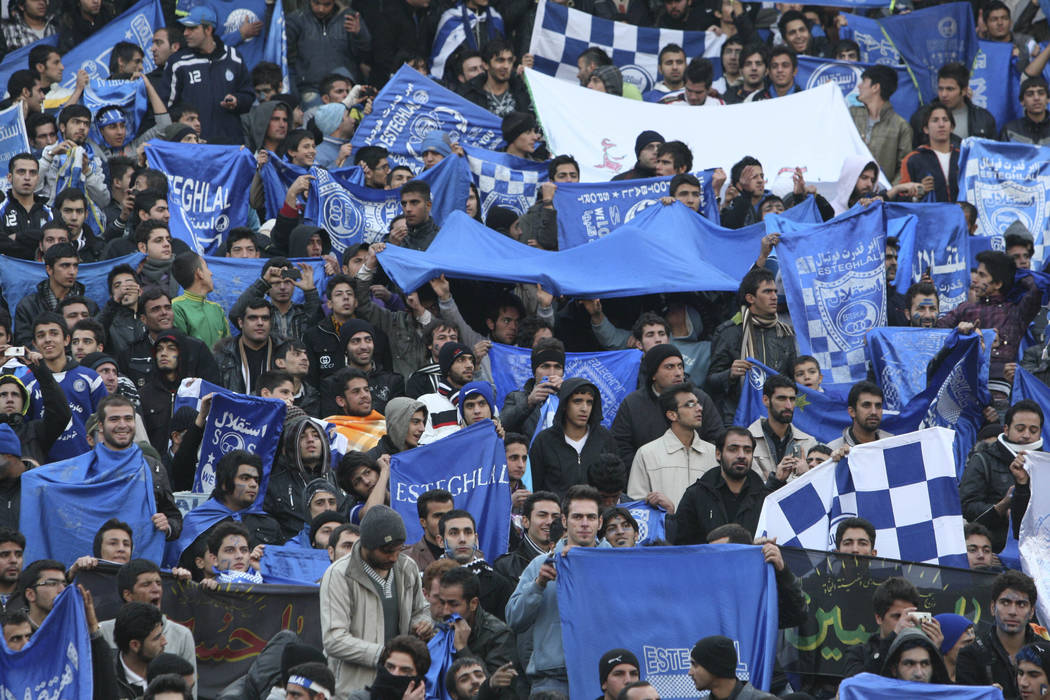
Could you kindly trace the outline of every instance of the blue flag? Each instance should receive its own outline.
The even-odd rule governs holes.
[[[1023,115],[1019,99],[1021,78],[1013,56],[1014,45],[1010,42],[1000,42],[979,40],[979,50],[974,61],[969,83],[973,103],[990,111],[1000,129],[1007,122]]]
[[[814,88],[828,82],[835,82],[851,105],[860,104],[856,100],[857,88],[861,81],[861,74],[873,64],[845,61],[798,55],[798,71],[795,82],[804,89]],[[920,107],[921,101],[915,85],[904,67],[892,66],[897,74],[898,87],[891,96],[890,101],[895,111],[906,119]]]
[[[840,437],[843,430],[852,423],[846,409],[846,393],[834,387],[829,392],[819,392],[798,384],[795,408],[792,424],[821,442],[827,444]],[[734,425],[748,426],[756,420],[767,416],[762,400],[762,389],[767,378],[776,375],[776,371],[749,357],[745,358],[754,366],[746,375],[747,381],[742,383],[741,397],[734,418]]]
[[[199,378],[188,378],[183,380],[178,389],[173,403],[172,414],[176,413],[181,408],[188,407],[199,412],[201,398],[210,393],[214,393],[234,395],[235,393],[225,388]]]
[[[148,100],[143,80],[124,80],[92,79],[83,92],[82,102],[95,116],[102,107],[119,106],[124,115],[127,126],[124,144],[131,142],[135,138],[142,120],[148,110]],[[90,134],[95,143],[103,144],[103,138],[97,125],[93,120]]]
[[[10,308],[15,309],[19,301],[25,296],[35,293],[37,284],[47,278],[44,264],[0,255],[0,285]],[[135,269],[144,256],[138,252],[125,256],[95,263],[81,263],[77,275],[77,281],[85,285],[85,296],[97,303],[101,309],[110,297],[107,281],[108,274],[116,265],[127,264]]]
[[[620,226],[633,220],[646,209],[659,203],[660,198],[669,194],[670,177],[656,177],[645,179],[590,183],[559,183],[553,199],[554,208],[558,213],[558,242],[560,251],[597,240]],[[718,205],[711,183],[712,169],[695,174],[701,182],[700,213],[715,224],[719,222]]]
[[[426,700],[453,700],[449,694],[445,680],[455,658],[456,651],[454,643],[455,630],[451,624],[436,625],[436,633],[427,643],[430,654],[431,663],[426,675]],[[452,614],[448,622],[453,622],[462,618],[457,614]]]
[[[165,26],[159,0],[141,0],[93,34],[62,57],[65,68],[63,86],[71,89],[75,86],[77,73],[82,68],[94,79],[106,79],[109,74],[109,60],[113,47],[118,43],[124,41],[138,45],[144,52],[142,73],[147,74],[156,67],[151,52],[153,32],[158,28]]]
[[[928,684],[890,678],[870,673],[863,673],[843,680],[839,687],[839,700],[898,700],[904,696],[912,700],[943,700],[949,698],[953,700],[1003,700],[1003,693],[999,688],[988,686],[969,686]]]
[[[414,170],[422,166],[420,147],[423,140],[429,131],[438,130],[465,145],[498,150],[503,144],[500,118],[440,85],[405,65],[396,72],[375,98],[371,114],[366,116],[355,132],[352,142],[355,151],[365,145],[382,146],[388,150],[391,165],[406,165]]]
[[[254,503],[247,508],[239,511],[233,511],[211,497],[199,505],[184,516],[182,531],[179,538],[166,544],[163,556],[163,566],[168,567],[176,566],[182,553],[202,534],[215,524],[227,519],[241,522],[245,515],[254,514],[265,514],[261,504],[265,496],[265,486],[261,483],[259,493]],[[264,484],[269,479],[270,463],[264,461]]]
[[[482,221],[486,219],[489,210],[493,205],[509,209],[523,215],[535,201],[539,183],[547,181],[548,162],[534,162],[505,153],[473,147],[465,146],[467,160],[473,180],[479,191]]]
[[[71,459],[46,465],[24,472],[21,483],[20,531],[27,537],[26,557],[28,561],[46,558],[55,559],[69,566],[79,557],[90,553],[97,529],[108,519],[118,517],[132,526],[136,556],[156,561],[163,555],[164,534],[154,528],[151,518],[157,512],[151,471],[141,450],[135,445],[119,452],[100,444],[91,451]]]
[[[963,141],[959,162],[960,184],[960,200],[971,202],[978,210],[978,233],[983,236],[1002,236],[1012,223],[1019,220],[1034,237],[1035,251],[1032,261],[1033,269],[1046,259],[1044,233],[1047,227],[1050,208],[1050,147],[968,138]]]
[[[72,415],[70,423],[51,447],[47,456],[50,461],[58,461],[72,458],[88,452],[92,447],[87,440],[86,422],[90,416],[96,412],[98,404],[107,396],[108,392],[101,378],[94,370],[80,366],[53,374],[69,403]]]
[[[944,314],[966,300],[970,283],[970,238],[964,214],[959,206],[953,203],[884,203],[888,227],[899,218],[914,218],[912,222],[902,228],[898,236],[900,247],[897,272],[894,283],[898,292],[905,294],[910,286],[921,279],[924,272],[928,271],[938,291],[940,313]]]
[[[41,626],[33,634],[26,646],[17,652],[11,651],[6,644],[0,644],[0,696],[7,698],[59,698],[63,699],[90,698],[93,693],[93,675],[90,636],[82,596],[77,586],[69,585],[54,601],[51,609]]]
[[[6,109],[0,111],[0,163],[7,163],[17,154],[30,151],[28,136],[20,102],[16,102]],[[5,181],[4,190],[8,189],[10,183]]]
[[[1014,403],[1026,399],[1034,401],[1042,408],[1045,414],[1050,411],[1050,387],[1019,365],[1015,373],[1011,398]],[[1044,420],[1041,434],[1044,444],[1050,444],[1050,424]]]
[[[0,61],[0,94],[6,96],[8,82],[12,74],[19,70],[29,69],[28,60],[29,53],[38,46],[57,46],[58,33],[36,41],[28,45],[6,53]]]
[[[282,76],[282,92],[287,93],[291,92],[289,81],[289,71],[287,59],[287,53],[286,24],[283,4],[276,2],[266,34],[265,43],[262,60],[274,63],[280,67]]]
[[[214,34],[221,39],[226,46],[235,46],[249,70],[262,60],[269,60],[281,65],[279,61],[275,61],[265,55],[268,41],[267,28],[258,36],[244,40],[238,30],[243,23],[263,22],[266,18],[267,4],[264,0],[209,0],[205,2],[194,0],[181,0],[177,5],[177,14],[187,13],[198,5],[206,4],[215,11],[218,22]]]
[[[205,260],[213,276],[215,290],[209,294],[209,299],[219,304],[228,312],[232,309],[237,299],[246,288],[260,277],[263,265],[267,262],[267,258],[231,258],[206,255]],[[289,260],[294,264],[307,263],[312,267],[316,286],[320,294],[324,293],[327,278],[324,269],[324,260],[320,258],[293,258]],[[293,292],[292,303],[301,303],[303,299],[303,291],[297,288]]]
[[[666,532],[665,528],[666,512],[663,508],[653,506],[642,500],[618,504],[618,507],[626,508],[635,519],[639,527],[639,531],[636,546],[642,546],[654,541],[666,539]]]
[[[169,181],[168,203],[171,214],[171,233],[200,254],[215,254],[222,248],[225,234],[232,228],[245,225],[249,208],[249,188],[255,172],[255,161],[248,150],[240,146],[174,143],[154,139],[146,145],[146,154],[149,165],[166,173]]]
[[[258,171],[261,179],[265,198],[265,213],[267,219],[275,218],[285,202],[287,190],[297,177],[304,175],[312,175],[316,179],[323,169],[315,166],[308,169],[301,168],[269,152],[269,159]],[[364,185],[364,178],[362,169],[356,165],[342,168],[328,170],[328,174],[342,184],[351,184]],[[304,217],[303,223],[315,223],[315,219]],[[305,203],[301,197],[299,203]]]
[[[609,428],[622,400],[635,389],[642,355],[638,350],[630,349],[591,353],[566,353],[564,377],[582,377],[595,384],[600,391],[603,410],[602,424]],[[527,380],[533,376],[530,363],[531,351],[526,348],[493,343],[489,352],[493,381],[496,388],[496,404],[502,408],[507,394],[522,388]]]
[[[704,545],[687,547],[573,548],[566,557],[557,557],[557,594],[566,664],[572,698],[600,697],[599,679],[594,671],[602,654],[608,649],[627,648],[641,661],[641,674],[664,699],[697,697],[697,690],[688,675],[691,649],[698,640],[714,634],[731,638],[738,651],[737,677],[761,689],[769,689],[775,655],[778,617],[776,586],[773,568],[765,563],[761,548],[753,545]],[[697,596],[697,582],[703,581],[704,596]],[[615,581],[610,579],[610,571],[615,571]]]
[[[480,6],[479,12],[472,11],[462,2],[453,5],[441,14],[438,23],[431,58],[431,73],[436,80],[445,78],[445,63],[461,45],[467,49],[479,50],[481,47],[475,37],[477,33],[485,32],[485,41],[506,36],[503,19],[499,12],[489,5]]]
[[[287,405],[282,400],[237,394],[218,394],[213,399],[204,430],[194,482],[193,491],[199,493],[209,493],[215,488],[215,463],[225,454],[234,450],[246,450],[261,457],[266,470],[259,491],[265,493],[268,472],[273,462],[279,442]]]
[[[308,585],[314,585],[319,581],[331,563],[326,549],[315,549],[286,544],[282,546],[274,545],[267,545],[260,563],[260,571],[266,580],[277,576],[282,579],[295,581]]]
[[[432,489],[446,489],[453,494],[456,508],[466,510],[473,515],[478,526],[478,544],[487,561],[491,562],[508,549],[511,503],[505,449],[491,422],[484,420],[426,445],[395,454],[391,460],[390,473],[391,506],[402,516],[407,532],[407,541],[414,542],[423,537],[415,504],[419,496]]]
[[[852,38],[861,48],[861,61],[894,66],[902,63],[911,75],[924,103],[937,97],[937,72],[944,63],[955,61],[971,66],[979,48],[972,9],[969,3],[953,2],[899,15],[878,19],[871,19],[857,15],[848,15],[846,31],[840,31],[840,38]]]
[[[782,277],[800,354],[813,355],[821,366],[825,382],[849,385],[865,378],[867,371],[863,339],[871,329],[886,324],[885,240],[886,236],[885,217],[882,208],[866,207],[852,210],[825,223],[813,225],[797,224],[776,215],[766,216],[767,231],[782,233],[777,250]]]
[[[867,352],[873,373],[884,392],[884,410],[899,411],[927,387],[927,366],[944,345],[945,341],[952,331],[948,329],[897,327],[873,328],[867,336]]]

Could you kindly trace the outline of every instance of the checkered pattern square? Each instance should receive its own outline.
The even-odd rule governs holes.
[[[472,147],[465,147],[468,165],[479,192],[483,219],[493,205],[510,209],[521,215],[535,202],[538,184],[547,179],[546,164],[528,161],[505,154]]]

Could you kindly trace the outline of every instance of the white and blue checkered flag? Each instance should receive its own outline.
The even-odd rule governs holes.
[[[854,447],[846,459],[819,466],[766,497],[756,532],[776,538],[780,545],[831,551],[834,547],[834,535],[839,522],[850,517],[861,517],[872,523],[876,531],[876,545],[880,556],[892,559],[967,567],[962,515],[953,456],[954,431],[946,428],[930,428]]]
[[[526,160],[509,154],[475,147],[463,146],[471,174],[475,184],[479,191],[482,219],[484,220],[492,206],[498,206],[513,210],[522,216],[535,201],[538,184],[548,180],[548,165],[546,161],[540,162]]]
[[[659,80],[658,56],[662,47],[672,43],[682,46],[689,59],[702,56],[717,58],[725,38],[712,32],[690,31],[642,27],[600,18],[556,3],[539,0],[529,51],[534,57],[534,69],[542,73],[573,82],[577,81],[577,59],[583,51],[593,46],[604,49],[622,73],[625,80],[635,85],[643,93],[651,89]]]

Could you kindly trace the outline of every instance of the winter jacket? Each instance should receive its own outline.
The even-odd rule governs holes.
[[[353,690],[365,687],[375,678],[376,668],[386,639],[382,603],[373,580],[365,573],[360,542],[356,542],[349,555],[338,560],[327,569],[320,583],[320,614],[322,639],[329,666],[336,678],[335,697],[345,697]],[[431,621],[429,605],[423,595],[418,567],[407,555],[401,554],[391,570],[398,606],[399,620],[397,634],[409,634],[416,623]]]
[[[621,402],[611,427],[612,434],[616,444],[616,451],[628,466],[633,464],[636,451],[644,445],[657,439],[666,432],[668,425],[664,412],[660,409],[658,396],[650,386],[646,377],[646,386],[631,393]],[[700,389],[695,389],[695,394],[703,409],[702,425],[698,433],[703,440],[716,445],[724,431],[725,426],[715,403],[709,395]]]
[[[748,428],[756,442],[753,458],[752,468],[765,480],[773,479],[771,486],[774,482],[777,486],[787,482],[778,482],[774,479],[778,462],[773,447],[763,428],[763,419],[756,419]],[[788,427],[791,436],[786,448],[785,454],[780,457],[789,456],[796,445],[800,451],[801,458],[804,460],[810,448],[815,447],[817,440],[793,425]]]
[[[542,554],[524,535],[517,547],[509,552],[500,556],[494,563],[494,568],[505,576],[515,581],[520,580],[522,574],[532,560]]]
[[[436,392],[441,379],[441,373],[440,366],[435,362],[420,367],[410,375],[406,383],[406,390],[405,395],[411,398],[417,398],[422,395]]]
[[[938,647],[920,630],[914,627],[910,627],[902,630],[894,639],[888,650],[882,666],[882,676],[894,678],[897,664],[901,653],[901,647],[910,641],[915,640],[928,651],[931,661],[932,674],[929,683],[945,685],[950,685],[951,681],[945,663]]]
[[[696,433],[692,431],[692,443],[687,448],[669,428],[657,439],[642,446],[635,454],[630,470],[627,494],[633,500],[643,500],[652,492],[659,492],[675,503],[679,502],[687,488],[710,469],[718,467],[715,445],[701,439]]]
[[[1016,484],[1009,466],[1016,456],[998,440],[990,444],[979,443],[967,461],[959,485],[959,492],[964,518],[969,522],[979,521],[989,529],[992,535],[992,547],[998,553],[1006,544],[1009,516],[1000,514],[992,507],[1005,497],[1010,488]]]
[[[405,237],[400,246],[413,250],[422,251],[426,251],[438,233],[439,228],[432,217],[428,217],[425,221],[415,226],[409,226]]]
[[[372,368],[366,373],[372,398],[372,409],[385,414],[388,402],[392,399],[404,395],[404,379],[400,374],[382,369],[374,363]],[[321,395],[321,410],[324,415],[332,415],[341,411],[335,401],[338,392],[333,384],[334,377],[330,376],[322,382]]]
[[[843,677],[850,677],[863,673],[880,674],[885,660],[888,655],[890,647],[896,638],[896,634],[892,633],[887,637],[881,637],[879,632],[874,632],[863,642],[849,646],[846,650],[843,660]]]
[[[43,419],[31,419],[27,417],[31,398],[29,392],[20,380],[14,378],[23,393],[23,408],[21,414],[12,414],[0,415],[0,419],[9,424],[21,442],[23,459],[33,460],[38,464],[47,463],[47,454],[51,447],[62,434],[72,417],[72,411],[64,393],[47,365],[41,361],[32,370],[42,397],[43,409]]]
[[[236,49],[224,45],[219,37],[215,37],[215,49],[209,54],[200,53],[188,47],[183,48],[169,58],[165,67],[164,77],[168,107],[184,102],[194,105],[200,111],[201,138],[210,144],[238,145],[244,142],[238,115],[248,112],[255,100],[249,69]],[[233,95],[237,102],[234,110],[228,110],[220,105],[226,95]]]
[[[289,68],[291,81],[300,94],[306,91],[319,91],[320,84],[324,77],[333,72],[347,72],[357,84],[363,79],[360,66],[362,62],[370,62],[372,47],[371,35],[364,21],[360,21],[360,32],[356,35],[350,35],[344,28],[344,20],[353,10],[348,8],[340,10],[323,20],[317,18],[307,6],[288,15],[286,29]]]
[[[281,661],[285,649],[293,643],[301,643],[299,637],[290,630],[281,630],[267,641],[266,646],[253,660],[246,674],[231,683],[218,695],[216,700],[266,700],[272,688],[281,681]]]
[[[935,151],[929,146],[921,145],[905,157],[901,164],[901,183],[919,182],[928,176],[932,176],[934,181],[933,194],[937,202],[954,202],[958,199],[959,191],[958,187],[959,173],[959,148],[952,144],[949,162],[949,171],[947,180]]]
[[[274,305],[273,309],[273,335],[285,340],[301,340],[308,329],[322,321],[323,313],[319,292],[315,288],[304,291],[304,302],[290,305],[287,312],[282,314]],[[238,298],[232,307],[229,314],[233,318],[242,317],[249,302],[265,300],[271,285],[261,278],[254,281]]]
[[[911,127],[905,119],[896,113],[890,103],[886,102],[880,112],[878,121],[873,126],[869,136],[867,130],[869,115],[867,107],[863,105],[855,106],[849,108],[855,126],[882,171],[893,184],[899,183],[902,172],[901,164],[912,145],[913,136]]]
[[[106,0],[100,4],[99,13],[90,19],[85,18],[75,5],[71,5],[59,14],[58,21],[58,32],[59,36],[58,49],[63,55],[76,47],[116,17],[117,9],[113,2]]]
[[[675,545],[707,543],[707,536],[713,529],[731,522],[740,524],[750,532],[755,532],[764,499],[769,492],[760,476],[753,470],[749,471],[739,498],[738,508],[734,517],[730,518],[725,507],[725,499],[729,493],[727,483],[720,468],[710,470],[686,490],[676,510],[677,533],[675,539]]]
[[[542,201],[537,200],[521,217],[518,222],[521,230],[521,242],[526,243],[532,240],[536,241],[543,250],[558,250],[558,236],[557,211],[552,207],[545,206]]]
[[[1016,670],[1008,652],[1004,648],[993,626],[982,633],[978,634],[974,642],[959,651],[956,666],[956,685],[983,685],[1000,684],[1005,700],[1015,700],[1019,697]],[[1042,640],[1032,629],[1030,625],[1026,625],[1024,644]]]
[[[403,451],[412,416],[421,409],[426,413],[426,406],[420,401],[403,397],[398,397],[393,399],[388,403],[386,413],[386,434],[382,437],[377,445],[367,452],[374,460],[385,454],[394,454]]]
[[[500,415],[500,419],[503,426],[507,431],[532,436],[535,432],[544,404],[543,402],[529,406],[528,398],[535,386],[535,379],[531,378],[526,381],[523,390],[516,390],[507,394]]]
[[[994,116],[987,110],[975,104],[968,98],[964,98],[967,109],[967,120],[969,133],[961,138],[976,137],[994,140],[998,139],[998,132]],[[943,106],[939,99],[935,98],[932,102],[916,110],[910,120],[910,125],[913,135],[912,148],[916,149],[921,145],[930,143],[928,137],[923,130],[923,121],[925,117],[934,106]],[[962,140],[953,134],[953,142]]]
[[[367,321],[387,335],[390,340],[394,370],[403,377],[411,375],[413,371],[426,363],[428,350],[423,339],[423,328],[419,319],[410,311],[392,311],[374,303],[371,297],[371,275],[364,279],[360,274],[355,279],[355,294],[358,301],[355,316]],[[429,312],[423,315],[429,317]]]
[[[182,377],[177,378],[174,382],[168,382],[159,372],[153,371],[147,377],[146,382],[139,392],[143,421],[151,444],[161,455],[166,453],[170,439],[170,424],[173,413],[174,399]]]
[[[999,140],[1004,141],[1037,145],[1050,145],[1050,117],[1046,117],[1040,122],[1035,122],[1026,115],[1005,124],[1000,132]]]
[[[515,636],[507,625],[497,616],[479,607],[465,648],[457,652],[453,650],[453,659],[472,657],[481,661],[489,676],[502,665],[516,659]]]
[[[29,347],[33,346],[33,324],[36,318],[45,312],[57,312],[57,302],[52,306],[49,301],[53,296],[49,289],[49,279],[45,278],[36,285],[34,293],[26,295],[20,300],[16,308],[14,320],[14,344]],[[69,296],[85,296],[85,286],[80,282],[75,282],[69,292]],[[95,302],[88,298],[88,312],[93,316],[98,313],[98,308]]]
[[[725,425],[732,425],[741,394],[741,383],[744,377],[730,378],[730,368],[734,360],[740,359],[743,342],[743,328],[741,315],[739,314],[719,325],[712,339],[712,354],[707,385],[713,397],[717,400]],[[761,328],[753,325],[752,336],[757,360],[783,375],[793,377],[793,366],[796,356],[796,340],[794,335],[778,336],[776,328]]]
[[[559,392],[559,405],[554,417],[553,425],[539,433],[533,442],[529,452],[534,487],[536,491],[544,490],[551,491],[561,496],[574,484],[586,484],[589,466],[597,463],[602,453],[615,451],[615,445],[611,433],[601,425],[602,411],[600,393],[594,384],[582,378],[571,378],[564,381]],[[564,429],[566,409],[571,395],[582,387],[590,387],[595,400],[589,417],[589,430],[582,452],[578,453],[566,440]]]
[[[0,251],[6,254],[15,254],[14,250],[8,246],[14,245],[8,238],[18,233],[32,229],[41,229],[52,217],[51,209],[47,204],[47,198],[40,195],[34,195],[34,202],[28,213],[24,208],[14,197],[9,197],[0,204],[0,242],[6,247]]]
[[[287,103],[271,100],[253,105],[247,113],[240,116],[240,121],[244,144],[250,151],[255,152],[265,148],[265,139],[273,113],[280,106],[288,107]],[[287,129],[291,130],[293,128],[290,123]],[[289,114],[292,109],[288,108]]]
[[[252,393],[246,383],[241,358],[239,341],[241,337],[240,335],[224,339],[216,345],[214,352],[215,361],[218,367],[221,386],[239,393]],[[264,350],[271,357],[276,344],[271,336],[267,341],[268,345]],[[258,377],[251,377],[251,382],[253,386]]]
[[[464,83],[460,84],[459,90],[461,95],[484,109],[489,109],[488,93],[484,89],[488,76],[485,71]],[[525,112],[532,112],[532,101],[527,87],[522,79],[512,74],[508,87],[514,100],[514,111]]]
[[[367,18],[369,29],[372,33],[374,62],[373,73],[378,70],[382,76],[390,76],[400,67],[393,61],[400,50],[412,55],[431,56],[438,22],[441,11],[435,4],[420,8],[414,7],[404,0],[388,0],[380,4],[379,13],[369,13],[364,6],[360,8],[363,16]]]
[[[140,334],[117,359],[120,373],[128,377],[140,390],[145,384],[146,378],[153,364],[153,348],[154,342],[147,330],[143,326]],[[199,340],[188,336],[184,336],[185,347],[187,351],[186,356],[180,355],[180,370],[184,376],[201,378],[214,384],[221,384],[219,370],[212,352]]]
[[[307,505],[302,496],[307,484],[317,478],[326,478],[337,489],[334,476],[330,470],[331,456],[330,447],[323,424],[304,415],[288,420],[285,424],[281,442],[281,450],[271,472],[263,507],[265,511],[277,520],[281,527],[282,535],[285,539],[293,538],[310,521]],[[310,471],[302,462],[299,449],[300,435],[309,426],[313,426],[321,437],[322,454],[316,467]]]

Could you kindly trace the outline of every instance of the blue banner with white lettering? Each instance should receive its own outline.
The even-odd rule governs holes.
[[[822,369],[826,383],[851,384],[866,377],[867,369],[863,340],[870,329],[886,325],[885,241],[886,237],[885,213],[881,208],[867,207],[852,210],[827,222],[813,225],[795,223],[777,215],[765,217],[768,232],[781,232],[781,238],[777,250],[782,278],[800,353],[814,356]]]
[[[873,64],[862,63],[799,55],[797,72],[795,82],[804,89],[814,88],[828,82],[834,82],[841,90],[850,105],[857,105],[856,96],[862,73]],[[897,74],[898,86],[891,96],[890,101],[895,111],[907,119],[919,108],[921,101],[915,85],[910,78],[906,69],[900,66],[892,66]]]
[[[1035,401],[1043,410],[1045,414],[1050,412],[1050,388],[1041,380],[1018,364],[1015,373],[1011,398],[1014,403],[1025,399]],[[1050,422],[1044,420],[1041,434],[1044,444],[1050,444]]]
[[[602,655],[607,649],[622,648],[632,651],[641,664],[640,674],[664,699],[695,698],[698,694],[689,675],[691,649],[698,640],[715,634],[731,638],[737,651],[736,677],[766,691],[770,685],[776,648],[778,609],[774,568],[765,562],[760,546],[723,544],[682,547],[644,547],[625,549],[575,547],[565,556],[556,556],[558,605],[562,629],[561,637],[572,698],[601,697],[599,676],[594,672]],[[703,581],[704,596],[697,596],[697,581]]]
[[[1016,65],[1013,54],[1015,46],[1012,42],[1002,42],[979,40],[979,49],[972,66],[969,86],[973,103],[988,110],[994,116],[997,127],[1001,128],[1008,122],[1023,115],[1019,100],[1021,77]]]
[[[952,700],[1003,700],[1003,693],[1001,689],[991,686],[942,685],[889,678],[871,673],[863,673],[843,680],[839,687],[839,700],[898,700],[902,697],[907,697],[911,700],[942,700],[948,698]]]
[[[840,38],[851,38],[860,45],[862,62],[894,66],[903,63],[913,77],[924,102],[928,102],[937,97],[937,70],[947,62],[956,61],[971,66],[978,51],[978,41],[971,4],[964,2],[954,2],[879,19],[872,19],[852,14],[847,16],[847,25],[840,33]]]
[[[388,151],[391,166],[406,165],[416,171],[423,166],[420,149],[423,140],[430,131],[438,130],[464,145],[496,150],[503,145],[500,118],[447,89],[404,64],[375,97],[371,114],[367,115],[357,129],[352,140],[354,151],[368,145],[385,147]]]
[[[390,506],[404,518],[408,542],[417,542],[423,534],[417,513],[416,501],[421,494],[434,489],[445,489],[452,493],[456,509],[466,510],[474,516],[478,529],[478,545],[488,562],[507,551],[509,533],[511,504],[504,446],[490,420],[483,420],[434,442],[392,455],[390,469]]]
[[[225,234],[232,228],[245,225],[248,214],[250,185],[255,172],[255,161],[250,152],[242,146],[225,146],[205,144],[173,143],[157,139],[146,144],[147,160],[150,166],[167,173],[169,182],[168,202],[171,213],[171,233],[201,254],[214,254],[223,246]]]
[[[118,452],[98,443],[93,450],[74,458],[41,466],[23,473],[21,484],[20,530],[27,538],[25,555],[28,562],[46,558],[55,559],[69,566],[79,557],[89,553],[97,530],[107,520],[116,517],[132,526],[136,556],[158,562],[164,551],[164,533],[157,530],[150,519],[157,511],[151,470],[142,452],[136,444]]]
[[[617,504],[620,507],[627,509],[638,524],[639,530],[636,545],[643,546],[652,542],[666,539],[666,531],[665,527],[666,511],[662,508],[653,506],[643,500]]]
[[[140,124],[148,109],[148,100],[143,79],[133,80],[92,79],[82,94],[82,103],[96,116],[102,108],[110,106],[119,106],[124,116],[127,127],[124,144],[131,142],[136,136]],[[102,144],[103,138],[97,125],[93,120],[90,134],[95,143]]]
[[[266,545],[260,564],[260,572],[267,580],[275,577],[308,585],[315,585],[324,574],[331,562],[326,549],[310,549],[295,545]]]
[[[57,46],[58,34],[54,34],[48,37],[36,41],[28,45],[6,53],[0,61],[0,94],[7,96],[7,85],[12,73],[29,68],[28,61],[29,53],[38,46]]]
[[[0,696],[7,698],[47,698],[64,699],[89,698],[93,696],[93,671],[90,638],[83,598],[77,586],[70,585],[56,597],[50,610],[43,622],[20,651],[11,651],[6,644],[0,644]]]
[[[558,242],[560,251],[597,240],[620,226],[633,220],[646,209],[660,202],[661,197],[669,195],[670,176],[634,180],[588,183],[559,183],[553,199],[554,207],[558,214]],[[701,182],[700,214],[717,225],[719,221],[718,206],[711,182],[713,170],[694,173]]]
[[[969,262],[971,258],[969,248],[970,238],[964,213],[958,205],[953,203],[884,203],[888,226],[903,217],[915,219],[902,228],[898,236],[900,246],[897,271],[894,283],[898,292],[905,294],[911,285],[919,281],[924,273],[928,271],[937,289],[940,315],[948,312],[966,300],[970,285]]]
[[[539,183],[548,181],[548,161],[538,162],[528,160],[502,152],[467,146],[463,146],[473,180],[479,191],[482,220],[486,219],[489,210],[493,205],[512,210],[522,216],[535,201]]]
[[[215,464],[225,454],[234,450],[245,450],[260,457],[265,467],[272,465],[278,446],[287,406],[282,400],[231,393],[214,395],[205,427],[192,491],[198,493],[209,493],[215,488]],[[260,485],[260,491],[265,493],[266,479]]]
[[[960,150],[959,170],[960,176],[960,200],[971,202],[978,210],[978,234],[984,236],[1001,236],[1011,224],[1019,220],[1034,238],[1035,253],[1031,264],[1037,269],[1046,258],[1044,236],[1050,212],[1050,147],[973,138],[966,138]]]
[[[92,79],[106,79],[109,75],[109,60],[113,47],[118,43],[124,41],[138,45],[144,52],[142,72],[146,75],[156,67],[151,52],[153,32],[158,28],[165,26],[159,0],[141,0],[86,39],[62,57],[64,69],[62,86],[72,89],[75,85],[78,70],[84,69]]]
[[[27,132],[22,110],[22,102],[16,102],[6,109],[0,111],[0,163],[7,164],[13,156],[30,150]],[[5,181],[3,189],[7,189],[10,183]]]
[[[232,309],[236,301],[248,286],[261,277],[262,268],[267,262],[267,258],[234,258],[205,255],[205,259],[212,274],[215,286],[215,290],[209,294],[209,299],[219,304],[228,312]],[[315,285],[319,293],[323,295],[326,285],[325,263],[323,258],[290,258],[292,264],[307,263],[313,269]],[[298,288],[294,288],[292,299],[293,303],[302,303],[304,292]]]
[[[582,377],[595,384],[600,391],[603,410],[602,424],[609,428],[622,400],[636,388],[642,353],[634,349],[588,353],[567,353],[563,377]],[[498,406],[502,407],[508,393],[522,389],[527,380],[533,377],[530,349],[494,343],[489,351],[493,382],[496,388],[495,399]]]

